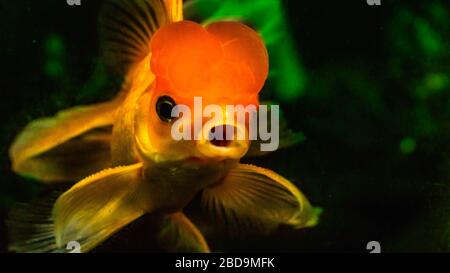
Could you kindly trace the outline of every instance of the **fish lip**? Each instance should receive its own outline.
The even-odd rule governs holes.
[[[249,148],[249,141],[237,141],[233,142],[234,147],[222,147],[216,146],[209,144],[207,141],[203,140],[197,142],[197,148],[200,154],[205,158],[209,160],[214,160],[218,161],[228,159],[238,160],[244,156],[247,152]]]
[[[206,162],[207,160],[207,159],[197,156],[191,156],[189,157],[188,158],[187,156],[186,161],[193,162]]]

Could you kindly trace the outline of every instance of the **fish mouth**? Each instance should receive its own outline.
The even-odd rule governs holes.
[[[191,156],[184,159],[184,162],[189,164],[200,165],[220,164],[225,162],[228,161],[235,161],[231,158],[217,157],[209,157],[195,156]]]
[[[219,160],[230,159],[240,159],[245,155],[249,147],[249,140],[244,137],[247,135],[246,126],[229,123],[219,123],[204,128],[201,136],[208,135],[208,138],[200,137],[196,142],[197,149],[203,157]],[[227,134],[228,130],[233,133],[229,136]],[[242,139],[236,136],[244,136]]]

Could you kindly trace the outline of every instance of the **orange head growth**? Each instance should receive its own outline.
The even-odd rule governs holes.
[[[205,101],[216,102],[221,99],[242,104],[251,103],[257,103],[258,94],[263,86],[268,74],[268,56],[267,51],[262,40],[256,32],[243,24],[236,22],[217,22],[204,27],[199,24],[188,21],[182,21],[164,26],[155,33],[151,42],[152,57],[151,62],[151,68],[156,77],[156,91],[165,92],[182,101],[195,96],[201,96]]]

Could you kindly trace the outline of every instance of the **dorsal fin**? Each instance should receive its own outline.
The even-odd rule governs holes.
[[[169,21],[171,22],[175,22],[183,20],[183,0],[164,0],[165,4],[167,8]]]
[[[150,52],[149,46],[150,40],[154,32],[162,26],[171,22],[182,20],[182,0],[106,0],[100,14],[99,25],[100,41],[103,62],[112,72],[123,75],[128,72],[130,66],[144,59]]]

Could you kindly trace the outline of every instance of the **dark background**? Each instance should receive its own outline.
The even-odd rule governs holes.
[[[319,226],[310,229],[293,231],[284,229],[270,236],[210,241],[213,250],[238,251],[365,252],[367,241],[380,241],[383,252],[427,252],[448,251],[450,246],[449,231],[450,137],[449,60],[449,11],[442,1],[383,1],[380,7],[368,6],[365,0],[343,1],[283,1],[287,19],[308,80],[304,92],[296,100],[279,101],[290,126],[306,135],[306,140],[295,147],[277,152],[253,162],[276,171],[295,182],[313,204],[324,209]],[[98,52],[97,17],[101,1],[83,1],[81,7],[69,7],[64,0],[42,1],[1,1],[0,6],[0,31],[2,70],[0,112],[1,125],[0,152],[0,251],[6,251],[7,234],[3,221],[9,208],[17,201],[28,201],[43,189],[37,182],[24,179],[11,172],[7,151],[12,140],[28,122],[38,117],[52,115],[57,111],[75,105],[107,100],[114,91],[115,81],[97,70]],[[109,251],[156,250],[143,239],[149,237],[144,219],[133,224],[104,246]],[[277,98],[269,90],[268,98]]]

